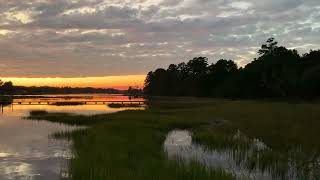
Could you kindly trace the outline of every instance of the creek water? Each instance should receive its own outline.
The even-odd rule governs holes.
[[[44,121],[38,121],[26,120],[25,117],[28,116],[30,111],[35,110],[45,110],[51,112],[63,112],[90,115],[90,114],[109,113],[128,109],[132,108],[109,108],[106,104],[90,105],[58,106],[50,105],[6,105],[0,113],[0,180],[39,180],[37,179],[56,180],[67,175],[67,161],[73,156],[70,148],[73,143],[65,140],[58,140],[50,137],[54,132],[70,131],[80,127],[66,125]],[[17,102],[23,101],[27,102],[48,101],[83,101],[126,101],[131,99],[127,96],[121,95],[83,95],[43,95],[42,97],[30,96],[20,99],[12,99]],[[138,101],[143,99],[134,99]]]
[[[311,179],[317,180],[320,178],[319,174],[320,168],[320,157],[310,154],[305,158],[300,159],[299,157],[303,153],[298,149],[290,150],[285,154],[280,154],[274,151],[263,142],[258,139],[249,139],[246,135],[239,131],[238,131],[230,137],[235,141],[229,144],[226,142],[224,146],[220,146],[207,148],[206,146],[196,143],[192,141],[192,132],[185,130],[173,130],[167,134],[164,144],[164,150],[169,159],[174,159],[183,163],[187,163],[193,161],[201,164],[208,168],[220,169],[232,174],[239,180],[276,180],[280,179],[297,180],[304,179],[313,180]],[[285,159],[286,156],[290,158]]]

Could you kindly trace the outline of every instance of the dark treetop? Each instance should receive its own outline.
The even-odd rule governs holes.
[[[292,50],[279,45],[273,38],[269,38],[266,43],[262,45],[259,51],[259,57],[254,59],[251,63],[247,64],[244,68],[238,68],[234,61],[221,59],[214,64],[209,65],[207,57],[197,57],[186,63],[172,64],[166,69],[161,68],[148,73],[145,82],[144,93],[148,95],[165,96],[205,96],[235,98],[291,98],[296,97],[311,98],[320,96],[320,50],[315,51],[311,50],[310,52],[300,56],[296,50]]]

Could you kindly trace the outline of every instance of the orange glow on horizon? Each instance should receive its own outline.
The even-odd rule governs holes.
[[[19,86],[42,86],[65,87],[67,86],[72,87],[86,87],[103,88],[107,88],[126,89],[130,86],[137,86],[141,88],[143,87],[143,85],[146,75],[125,75],[123,76],[116,76],[94,77],[88,77],[66,78],[60,78],[62,77],[56,78],[32,78],[18,77],[14,77],[0,78],[4,82],[8,81],[12,81],[14,85]]]

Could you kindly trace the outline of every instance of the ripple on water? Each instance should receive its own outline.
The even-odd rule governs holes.
[[[170,132],[169,132],[164,143],[164,149],[169,159],[181,159],[187,162],[192,161],[196,161],[206,166],[211,168],[222,169],[235,175],[239,179],[253,179],[262,180],[279,179],[274,177],[267,171],[262,171],[257,168],[252,170],[248,169],[244,162],[237,162],[235,156],[235,150],[231,149],[221,150],[209,149],[204,146],[192,143],[192,135],[190,131],[184,130],[175,130]],[[252,145],[255,149],[261,150],[268,148],[265,144],[257,139],[255,139]],[[238,138],[240,131],[239,134],[235,134],[234,138]]]

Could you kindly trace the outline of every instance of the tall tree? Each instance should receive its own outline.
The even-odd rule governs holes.
[[[2,93],[7,94],[12,94],[14,89],[13,84],[10,80],[9,82],[6,82],[2,83],[2,86],[0,88],[2,92]]]
[[[236,64],[231,60],[227,60],[221,59],[215,64],[210,65],[208,68],[207,83],[208,83],[207,87],[208,87],[209,94],[211,94],[215,96],[219,94],[221,94],[222,89],[221,86],[232,76],[238,71],[238,68]]]
[[[277,40],[276,42],[274,38],[269,38],[266,42],[266,43],[262,45],[260,51],[259,49],[258,53],[263,56],[264,55],[266,55],[270,53],[275,49],[277,48],[278,41],[277,43]]]
[[[206,71],[207,65],[208,67],[208,59],[205,57],[198,57],[194,58],[187,63],[188,68],[189,66],[190,73],[196,75],[200,74],[204,74]]]
[[[301,67],[301,90],[304,96],[305,97],[312,98],[310,97],[320,96],[320,50],[314,51],[316,50],[312,50],[308,53],[304,54],[300,62],[301,64],[300,69]]]

